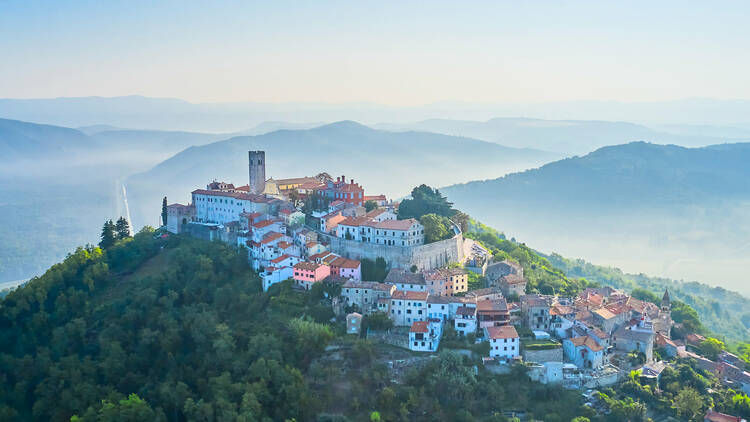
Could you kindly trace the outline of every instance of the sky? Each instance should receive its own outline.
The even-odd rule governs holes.
[[[750,1],[631,1],[627,2],[585,1],[498,1],[484,2],[428,1],[211,1],[26,1],[0,0],[0,98],[32,98],[137,95],[180,98],[194,102],[264,101],[367,102],[404,106],[450,101],[493,103],[591,100],[656,101],[698,97],[729,99],[750,99],[750,24]]]

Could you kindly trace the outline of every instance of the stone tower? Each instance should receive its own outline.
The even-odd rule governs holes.
[[[265,187],[265,151],[248,151],[249,165],[249,194],[263,194]]]
[[[668,289],[665,289],[661,304],[661,311],[664,312],[670,313],[671,311],[671,301]]]

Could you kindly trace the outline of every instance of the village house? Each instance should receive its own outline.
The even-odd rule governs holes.
[[[362,315],[356,312],[354,312],[347,315],[346,318],[347,326],[346,330],[347,334],[359,334],[361,331]]]
[[[395,290],[395,286],[391,284],[364,281],[348,280],[343,285],[341,291],[341,296],[345,299],[348,306],[356,305],[365,313],[369,313],[377,309],[378,299],[391,297]]]
[[[378,207],[382,207],[387,205],[388,203],[385,195],[381,194],[381,195],[368,196],[364,196],[364,202],[372,201],[375,202]]]
[[[466,292],[468,289],[468,271],[461,268],[439,268],[441,269],[429,270],[423,273],[427,288],[430,295],[447,296],[452,296],[458,293]]]
[[[507,297],[516,296],[520,297],[520,296],[525,294],[526,290],[527,281],[522,274],[509,274],[504,276],[499,279],[499,286],[503,293]]]
[[[294,270],[292,266],[286,266],[278,267],[270,266],[265,268],[261,274],[262,280],[262,287],[264,292],[268,290],[272,285],[286,280],[292,278],[293,278]]]
[[[747,422],[747,420],[743,418],[730,415],[724,413],[716,412],[710,409],[706,413],[704,417],[704,422]]]
[[[194,220],[196,214],[194,205],[171,204],[167,206],[167,221],[166,230],[174,234],[182,233],[183,229],[183,226]]]
[[[321,195],[331,201],[338,200],[354,205],[361,206],[364,204],[364,190],[360,185],[355,183],[354,179],[350,179],[350,183],[346,183],[345,176],[337,177],[336,181],[331,180],[327,180],[324,188],[319,191]]]
[[[318,254],[326,251],[326,247],[320,243],[313,241],[306,243],[303,248],[304,256],[308,257],[312,255]]]
[[[330,267],[326,265],[308,262],[300,262],[294,265],[294,275],[295,285],[305,290],[310,290],[315,283],[323,280],[330,275]]]
[[[557,337],[564,338],[567,330],[575,324],[575,309],[571,306],[556,304],[551,306],[549,311],[550,315],[550,330],[554,332]]]
[[[408,270],[397,268],[393,268],[388,273],[384,281],[384,282],[396,285],[397,290],[426,292],[427,290],[426,282],[422,273],[413,273]]]
[[[427,304],[428,292],[409,291],[395,290],[392,294],[390,302],[390,317],[393,321],[395,326],[411,326],[412,322],[417,321],[424,321],[427,317]]]
[[[427,301],[427,312],[428,318],[441,319],[439,320],[445,321],[451,318],[451,298],[445,296],[441,296],[429,294]]]
[[[637,325],[629,326],[622,326],[615,331],[612,336],[612,346],[617,350],[623,352],[635,352],[644,354],[648,363],[653,360],[653,348],[655,335],[647,320],[641,320]]]
[[[470,291],[464,296],[468,299],[472,299],[476,302],[483,300],[493,300],[500,299],[504,298],[504,297],[501,291],[498,287],[489,287]]]
[[[343,258],[344,262],[336,261],[339,271],[339,276],[346,279],[361,280],[361,261]]]
[[[485,337],[490,343],[490,348],[489,357],[502,360],[512,360],[519,356],[520,352],[520,338],[514,326],[488,326],[483,328]]]
[[[525,319],[525,323],[529,329],[546,331],[550,330],[550,324],[551,318],[550,311],[552,299],[551,297],[539,295],[524,295],[520,297],[522,313]]]
[[[580,337],[575,337],[563,340],[563,351],[566,358],[578,367],[582,369],[600,369],[604,364],[604,348],[595,340],[589,336],[584,336]]]
[[[430,352],[437,352],[442,333],[442,320],[429,319],[424,321],[416,321],[411,324],[409,335],[409,347],[411,351]]]
[[[494,300],[485,300],[477,302],[476,306],[477,310],[477,317],[479,328],[484,328],[496,326],[503,326],[509,324],[510,315],[508,309],[505,299],[498,299]]]
[[[476,308],[465,306],[457,309],[454,319],[454,328],[460,335],[464,336],[468,334],[476,332],[477,328]]]

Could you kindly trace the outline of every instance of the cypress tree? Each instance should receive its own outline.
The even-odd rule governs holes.
[[[130,227],[128,221],[124,217],[120,217],[117,221],[115,226],[117,239],[122,239],[130,237]]]
[[[162,217],[162,225],[165,226],[167,225],[167,198],[166,195],[163,199],[162,204],[161,219]]]
[[[104,249],[111,247],[115,243],[116,239],[115,234],[115,226],[111,219],[105,222],[103,226],[101,236],[101,240],[99,246]]]

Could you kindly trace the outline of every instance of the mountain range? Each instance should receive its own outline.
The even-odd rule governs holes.
[[[547,120],[523,118],[496,118],[484,121],[433,119],[409,123],[383,123],[373,126],[382,129],[396,131],[414,130],[470,137],[513,147],[539,149],[567,154],[584,154],[605,146],[644,140],[660,144],[675,144],[685,146],[704,146],[724,142],[732,138],[726,135],[744,136],[750,140],[750,131],[746,133],[736,129],[714,134],[707,128],[695,128],[695,134],[683,127],[672,127],[677,133],[655,130],[645,126],[626,122],[595,121],[587,120]]]
[[[701,280],[750,293],[750,289],[745,283],[745,267],[750,261],[750,165],[750,143],[725,144],[694,148],[635,142],[601,148],[585,156],[568,158],[547,164],[542,167],[493,179],[450,186],[440,190],[459,208],[492,226],[503,228],[509,235],[533,244],[545,251],[580,257],[620,267],[628,271],[639,271],[680,279]]]
[[[195,103],[173,98],[152,98],[140,96],[119,97],[88,97],[33,99],[0,99],[0,117],[71,127],[105,124],[118,127],[160,130],[177,130],[218,133],[238,132],[266,121],[278,121],[300,123],[351,120],[372,124],[383,122],[400,123],[417,122],[427,119],[488,120],[499,116],[562,120],[599,120],[619,122],[633,122],[648,125],[681,125],[681,130],[688,129],[693,135],[697,129],[712,136],[727,132],[717,127],[731,127],[739,130],[740,137],[750,129],[750,101],[699,98],[653,102],[583,101],[535,103],[474,103],[447,101],[417,106],[394,106],[372,103],[269,103],[249,102],[227,103]],[[716,127],[706,133],[706,126]]]
[[[144,173],[133,176],[126,181],[131,202],[134,221],[138,223],[153,223],[159,212],[160,200],[165,193],[172,202],[184,202],[190,199],[189,192],[215,179],[241,184],[247,184],[247,150],[265,150],[267,159],[266,176],[277,178],[311,176],[323,171],[335,176],[344,175],[362,184],[367,194],[385,194],[392,199],[408,194],[412,187],[421,183],[448,184],[535,167],[562,155],[537,150],[510,148],[496,144],[468,138],[421,132],[408,132],[396,133],[373,129],[351,121],[343,121],[305,130],[280,130],[257,136],[239,136],[222,141],[186,149]]]

